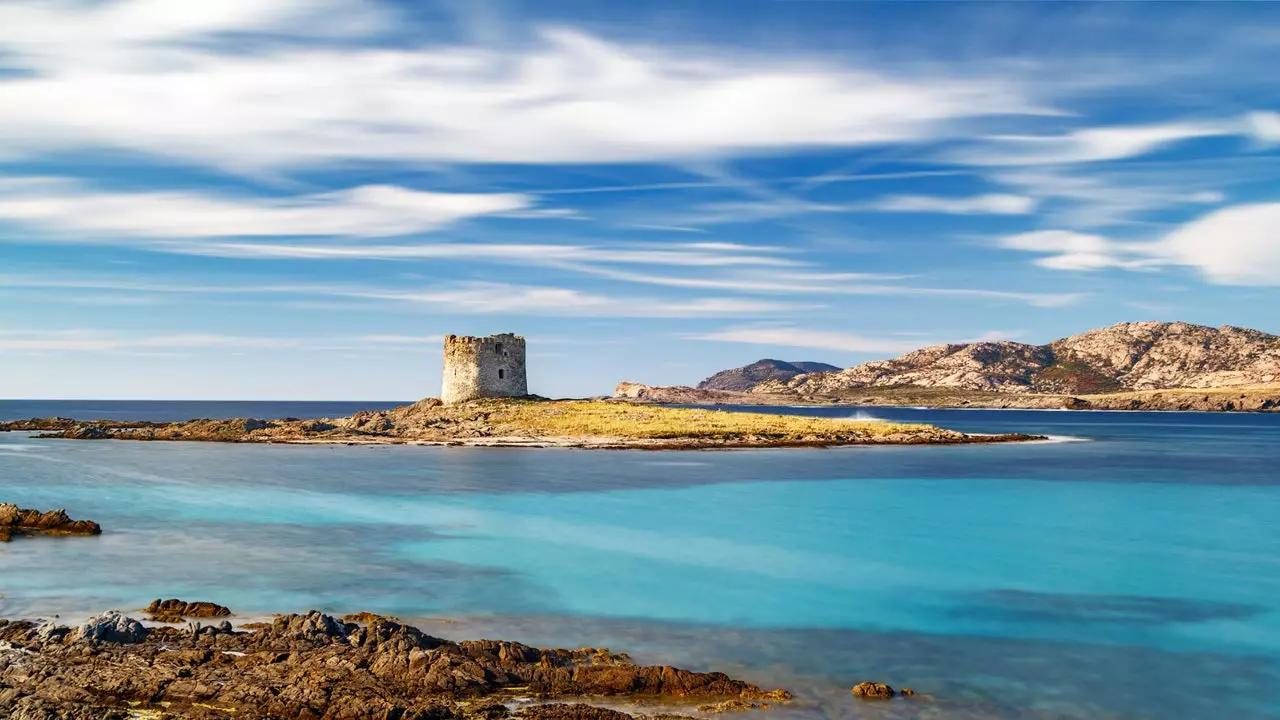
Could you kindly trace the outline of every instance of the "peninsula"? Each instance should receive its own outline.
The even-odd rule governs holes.
[[[619,383],[614,397],[640,402],[702,405],[713,404],[768,405],[815,404],[1101,410],[1280,411],[1280,337],[1254,330],[1229,326],[1215,328],[1180,322],[1134,322],[1093,330],[1040,346],[1004,341],[932,345],[889,360],[873,361],[842,370],[805,371],[816,363],[787,363],[765,359],[744,367],[716,373],[695,387]]]

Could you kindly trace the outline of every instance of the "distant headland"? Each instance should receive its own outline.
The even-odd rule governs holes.
[[[791,363],[765,359],[741,368],[717,372],[695,387],[657,387],[634,383],[620,383],[614,397],[640,402],[683,404],[847,404],[851,405],[1106,410],[1280,411],[1280,337],[1254,330],[1229,326],[1215,328],[1181,322],[1133,322],[1097,329],[1039,346],[1006,341],[932,345],[889,360],[869,362],[843,370],[804,370],[815,363]]]

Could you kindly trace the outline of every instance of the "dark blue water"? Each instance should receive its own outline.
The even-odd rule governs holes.
[[[0,400],[0,422],[38,417],[68,417],[80,420],[132,420],[166,422],[179,422],[194,419],[219,419],[250,417],[275,419],[289,417],[308,419],[347,416],[361,410],[382,410],[406,404],[405,402],[339,401],[130,401],[104,400]]]
[[[1280,477],[1277,467],[1280,415],[805,408],[778,410],[931,422],[974,432],[1024,431],[1055,436],[1056,442],[981,447],[798,449],[719,452],[641,452],[465,448],[266,446],[35,440],[24,434],[0,434],[0,499],[38,507],[62,506],[105,525],[101,538],[25,541],[0,549],[0,614],[13,616],[140,606],[161,595],[215,600],[242,612],[369,609],[424,620],[430,632],[450,636],[490,635],[558,645],[610,644],[649,659],[734,670],[752,679],[798,690],[806,701],[780,714],[847,717],[1030,717],[1271,718],[1280,706]],[[846,687],[867,677],[910,685],[938,696],[933,704],[854,705]],[[262,417],[282,414],[264,406],[229,413]],[[178,413],[214,417],[213,410],[187,407]],[[22,415],[73,414],[38,408]]]

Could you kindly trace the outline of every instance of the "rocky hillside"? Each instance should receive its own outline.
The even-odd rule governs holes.
[[[769,379],[751,386],[748,393],[791,394],[837,397],[859,388],[894,387],[949,388],[1007,393],[1085,394],[1178,388],[1213,388],[1280,385],[1280,337],[1249,329],[1226,326],[1215,328],[1178,322],[1123,323],[1036,346],[1008,341],[942,345],[923,348],[891,360],[870,362],[837,372],[805,373],[786,380]]]
[[[809,361],[790,362],[771,359],[763,359],[742,367],[718,372],[696,385],[699,390],[745,391],[762,382],[769,380],[787,381],[800,374],[840,371],[839,367],[825,363]]]

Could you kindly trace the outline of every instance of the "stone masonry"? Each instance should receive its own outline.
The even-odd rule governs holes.
[[[526,371],[526,347],[524,338],[513,334],[499,334],[487,337],[475,337],[447,335],[444,340],[443,380],[441,398],[446,405],[478,398],[520,397],[528,394]]]

